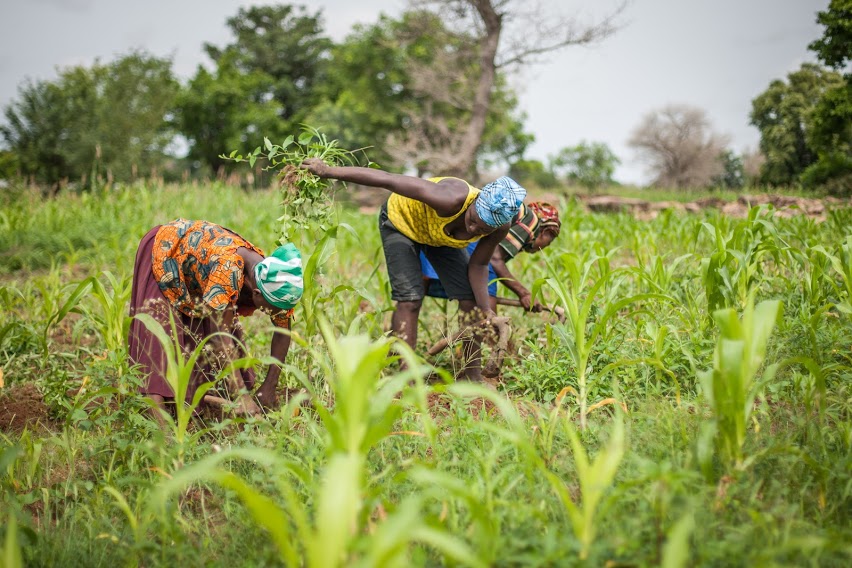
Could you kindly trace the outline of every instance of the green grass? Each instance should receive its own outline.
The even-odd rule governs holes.
[[[850,210],[835,211],[823,222],[768,217],[756,209],[750,219],[728,219],[711,210],[696,216],[667,212],[648,222],[622,215],[587,215],[571,202],[563,203],[563,229],[555,244],[539,255],[520,255],[511,267],[549,303],[577,308],[567,324],[510,310],[514,334],[499,394],[463,385],[425,386],[410,353],[410,375],[400,375],[384,336],[391,304],[375,217],[338,207],[333,220],[353,229],[295,234],[306,259],[313,256],[312,290],[295,318],[295,341],[282,376],[283,386],[309,388],[318,406],[295,413],[299,400],[259,421],[194,419],[179,444],[147,418],[118,336],[125,330],[121,315],[137,244],[149,227],[182,216],[221,223],[268,251],[279,237],[277,194],[217,186],[139,186],[51,199],[9,189],[0,200],[0,397],[32,383],[50,411],[48,424],[0,434],[0,557],[20,550],[26,566],[307,565],[845,566],[852,562],[852,408],[848,261]],[[455,320],[454,307],[425,302],[420,354]],[[749,299],[780,302],[784,313],[773,326],[738,320]],[[245,319],[249,356],[266,357],[271,339],[268,321],[255,317]],[[759,355],[743,366],[729,356],[736,342],[753,344]],[[741,388],[728,396],[722,387],[737,379]],[[452,369],[450,351],[435,363]]]

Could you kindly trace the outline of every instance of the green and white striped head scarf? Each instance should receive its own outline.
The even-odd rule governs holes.
[[[285,309],[292,309],[302,296],[304,283],[303,279],[302,264],[300,251],[291,243],[279,247],[255,266],[254,273],[257,284],[263,296],[269,303],[278,308]]]

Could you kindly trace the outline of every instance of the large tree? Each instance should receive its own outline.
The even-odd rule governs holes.
[[[823,36],[808,46],[825,65],[837,69],[845,69],[848,77],[852,71],[847,65],[852,59],[852,0],[831,0],[827,9],[818,13],[817,22],[825,27]]]
[[[324,35],[321,12],[310,13],[304,6],[285,5],[244,7],[226,22],[234,37],[233,42],[224,46],[205,44],[204,49],[215,65],[212,71],[200,66],[182,94],[177,109],[177,124],[189,143],[189,156],[193,163],[216,171],[225,164],[218,156],[231,150],[253,148],[266,137],[274,140],[294,131],[316,104],[324,67],[332,41]]]
[[[852,194],[852,64],[852,0],[832,0],[827,10],[818,13],[817,22],[825,26],[823,36],[808,46],[825,65],[844,73],[843,82],[827,89],[815,105],[811,113],[807,141],[818,157],[816,162],[806,168],[801,177],[804,186],[823,187],[834,193]]]
[[[458,135],[453,160],[446,166],[445,173],[469,176],[474,168],[477,152],[482,142],[493,100],[494,88],[498,81],[498,70],[509,70],[518,65],[528,64],[547,54],[570,45],[593,43],[611,35],[616,30],[615,19],[626,4],[622,4],[606,17],[594,24],[580,25],[576,18],[545,12],[525,0],[409,0],[413,8],[425,8],[434,10],[451,30],[472,34],[475,39],[475,52],[478,59],[477,70],[463,79],[472,81],[471,95],[465,103],[470,109],[469,118],[462,123],[451,125]]]
[[[6,124],[0,127],[0,133],[8,146],[16,155],[20,172],[38,182],[55,186],[63,180],[73,181],[101,176],[124,180],[151,174],[161,167],[166,159],[164,152],[173,137],[167,119],[179,87],[172,74],[170,61],[139,52],[133,52],[108,64],[95,63],[92,67],[78,66],[62,70],[56,80],[29,82],[20,87],[18,98],[5,108]]]
[[[218,156],[235,149],[254,148],[266,137],[277,140],[286,133],[285,123],[280,118],[281,108],[277,101],[263,95],[272,87],[272,80],[268,75],[259,72],[241,73],[227,58],[223,56],[219,61],[216,70],[211,72],[201,67],[180,94],[177,101],[174,121],[178,129],[189,141],[188,159],[193,170],[207,169],[207,173],[215,173],[225,164]]]
[[[264,85],[259,94],[278,103],[280,118],[291,127],[297,125],[315,104],[315,91],[322,75],[322,66],[332,45],[323,28],[321,12],[309,13],[306,7],[285,4],[270,6],[256,6],[240,9],[236,15],[226,21],[235,38],[234,42],[224,47],[205,44],[205,51],[217,65],[221,62],[245,74],[265,74],[269,79],[269,83]]]
[[[804,63],[799,70],[788,74],[787,81],[774,80],[766,90],[752,101],[751,122],[761,133],[760,148],[766,160],[761,170],[761,182],[771,185],[789,185],[798,183],[801,175],[806,169],[817,161],[818,152],[808,141],[808,132],[811,127],[814,109],[825,93],[835,88],[845,86],[842,77],[838,74],[811,63]]]
[[[327,69],[323,101],[308,118],[309,123],[332,129],[344,145],[355,148],[371,146],[367,153],[372,160],[391,168],[413,167],[422,172],[442,173],[452,163],[458,150],[459,128],[469,121],[471,113],[470,103],[475,83],[467,79],[477,72],[476,39],[470,34],[448,30],[439,16],[427,11],[407,11],[398,20],[383,16],[376,24],[358,27],[344,42],[334,48]],[[533,137],[523,131],[523,116],[517,111],[517,99],[503,76],[498,75],[483,139],[476,156],[477,164],[486,166],[493,161],[508,161],[522,153]]]
[[[645,116],[640,124],[633,132],[628,143],[649,166],[650,171],[654,176],[653,184],[660,187],[683,188],[696,188],[709,186],[714,178],[725,172],[721,157],[727,143],[726,137],[714,132],[705,110],[687,105],[668,105]]]

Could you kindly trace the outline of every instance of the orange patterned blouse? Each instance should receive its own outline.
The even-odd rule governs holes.
[[[156,234],[153,249],[153,274],[164,296],[176,310],[190,317],[205,317],[212,311],[221,311],[230,306],[235,306],[244,281],[244,261],[237,252],[238,248],[243,247],[265,256],[261,250],[232,231],[209,222],[178,219],[161,227]],[[280,327],[285,326],[293,310],[273,314],[271,322]],[[239,307],[238,315],[250,315],[255,309]]]

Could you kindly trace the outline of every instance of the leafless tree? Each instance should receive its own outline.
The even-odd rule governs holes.
[[[427,172],[439,174],[452,171],[461,145],[461,138],[454,129],[444,109],[452,109],[454,117],[469,115],[475,84],[472,78],[461,70],[469,69],[475,58],[475,44],[469,41],[466,34],[455,34],[452,30],[434,26],[430,20],[436,19],[436,15],[428,11],[410,12],[409,17],[415,21],[422,20],[421,25],[416,24],[404,32],[399,39],[405,42],[415,42],[417,35],[428,29],[434,43],[444,47],[431,54],[428,61],[409,60],[407,71],[411,82],[408,86],[416,100],[407,110],[405,128],[393,133],[386,142],[386,150],[396,163],[406,164],[417,168],[419,176]]]
[[[693,106],[672,104],[648,114],[633,132],[628,143],[649,166],[650,171],[655,177],[653,184],[657,186],[683,188],[708,186],[713,178],[724,172],[724,165],[720,158],[728,142],[727,137],[713,132],[710,122],[704,110]]]
[[[752,183],[759,177],[762,166],[766,161],[765,157],[758,147],[753,149],[747,149],[742,153],[743,165],[743,171],[747,184]]]
[[[546,55],[567,46],[596,43],[613,34],[618,28],[617,19],[623,12],[629,0],[623,0],[606,16],[594,23],[582,24],[578,18],[553,13],[544,9],[539,1],[532,0],[409,0],[412,9],[427,9],[440,14],[446,24],[451,28],[473,34],[479,61],[478,72],[464,102],[470,110],[468,124],[455,125],[449,133],[450,139],[443,147],[448,159],[442,173],[462,176],[473,175],[476,154],[482,140],[498,70],[503,70],[540,61]],[[454,78],[450,71],[442,80],[431,82],[431,91],[438,90],[443,82]],[[422,123],[425,116],[413,121]],[[441,117],[432,117],[439,122]]]

